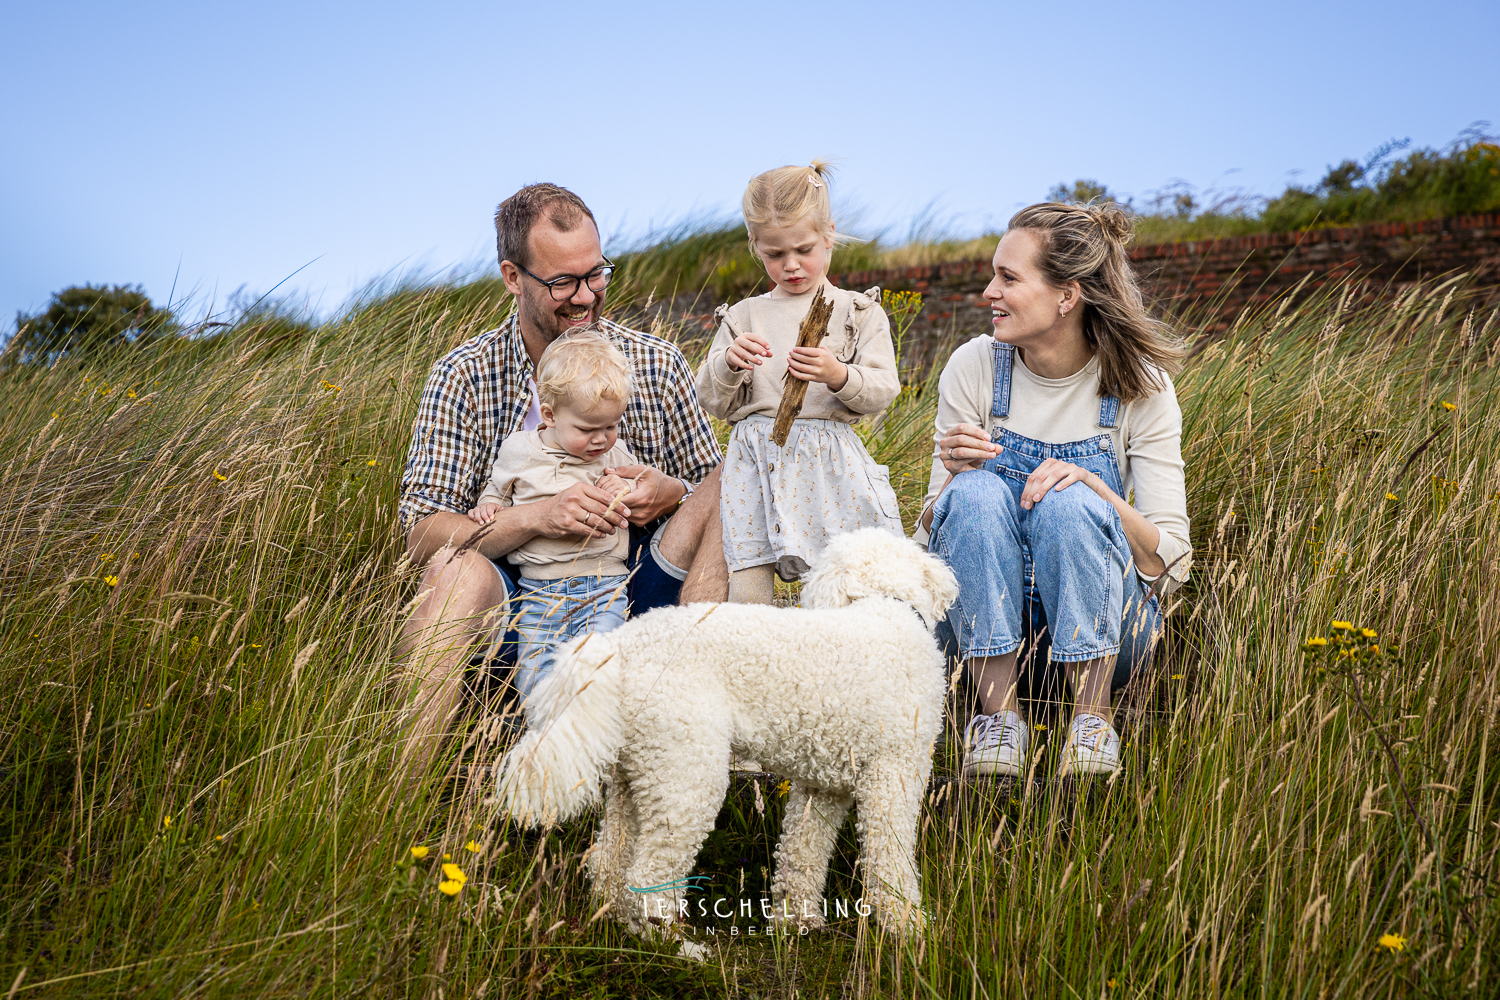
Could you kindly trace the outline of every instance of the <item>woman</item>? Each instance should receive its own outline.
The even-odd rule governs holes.
[[[1180,445],[1181,414],[1169,375],[1179,370],[1183,349],[1147,314],[1125,250],[1131,234],[1131,218],[1116,205],[1082,206],[1048,203],[1028,207],[1013,217],[993,259],[995,276],[986,289],[994,331],[956,349],[941,377],[932,477],[917,536],[951,565],[960,582],[960,597],[947,618],[981,707],[967,728],[965,774],[1017,775],[1025,769],[1029,729],[1019,714],[1018,684],[1036,691],[1051,663],[1061,667],[1076,697],[1058,775],[1113,772],[1119,765],[1119,738],[1112,726],[1111,695],[1146,658],[1161,624],[1157,593],[1185,581],[1191,551]],[[1017,664],[1024,640],[1030,639],[1024,664]]]

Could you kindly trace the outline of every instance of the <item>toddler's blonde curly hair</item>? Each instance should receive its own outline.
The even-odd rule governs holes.
[[[563,333],[545,349],[536,367],[535,376],[539,402],[552,408],[562,405],[582,409],[590,408],[604,398],[626,402],[634,392],[633,372],[629,361],[608,336],[595,327],[585,327]]]

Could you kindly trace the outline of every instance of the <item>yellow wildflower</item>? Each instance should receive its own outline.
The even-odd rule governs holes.
[[[118,576],[112,575],[108,575],[104,577],[104,581],[107,586],[112,588],[118,585],[119,580]]]
[[[790,784],[789,780],[784,780],[777,785],[775,790],[779,797],[786,797],[789,792]]]
[[[217,468],[213,470],[213,475],[216,480],[222,482],[227,481],[228,477],[220,473]]]
[[[1390,501],[1398,501],[1399,499],[1397,495],[1393,493],[1388,492],[1385,496],[1386,499]]]
[[[451,897],[456,896],[463,886],[463,882],[451,880],[441,881],[438,887],[441,892]]]
[[[429,848],[425,846],[415,846],[409,849],[411,854],[417,860],[425,859],[429,852]]]
[[[1308,639],[1306,644],[1313,646],[1326,646],[1328,641],[1327,638],[1320,636],[1316,636]]]
[[[98,557],[100,561],[105,561],[103,562],[111,561],[115,556],[111,553],[101,553]]]
[[[1374,638],[1378,635],[1376,631],[1368,628],[1361,628],[1360,631],[1361,635],[1366,638]]]
[[[137,398],[137,393],[133,390],[127,390],[127,397],[131,399]]]
[[[482,851],[482,847],[477,841],[471,840],[465,844],[465,849],[473,853],[479,853]]]
[[[374,467],[379,465],[379,460],[372,459],[367,462],[367,467]]]
[[[1332,628],[1344,631],[1352,631],[1354,627],[1351,622],[1346,621],[1332,620]]]
[[[169,815],[163,818],[163,828],[170,828],[173,822],[173,818]]]
[[[444,861],[452,861],[451,854],[446,853],[442,856]]]
[[[442,865],[442,872],[447,879],[457,882],[461,884],[467,881],[467,877],[457,865],[450,863],[446,863]]]
[[[1444,409],[1451,412],[1456,410],[1456,405],[1446,400],[1442,400],[1441,405]]]
[[[1045,731],[1048,727],[1044,724],[1037,724],[1033,726],[1035,731]]]
[[[1112,977],[1106,981],[1106,986],[1110,989],[1114,989],[1116,986],[1116,979]]]
[[[215,841],[222,841],[223,839],[223,835],[215,835]]]
[[[327,380],[321,380],[320,383],[322,388],[327,391],[337,392],[341,390],[341,387]]]
[[[1180,680],[1184,678],[1184,674],[1179,673],[1171,675],[1171,680]]]
[[[1385,948],[1394,953],[1404,950],[1407,939],[1403,936],[1389,933],[1381,936],[1378,942],[1378,947]]]

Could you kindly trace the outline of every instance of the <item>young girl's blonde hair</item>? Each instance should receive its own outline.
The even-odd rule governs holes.
[[[793,225],[807,217],[811,218],[818,232],[827,235],[834,229],[828,185],[832,173],[829,161],[819,158],[807,166],[788,165],[764,172],[752,178],[742,198],[742,209],[752,249],[757,230],[768,225]],[[834,236],[837,243],[846,242],[842,234]]]
[[[538,362],[534,376],[540,403],[555,408],[560,404],[583,408],[592,407],[603,398],[625,402],[633,393],[633,374],[629,360],[607,335],[592,326],[563,333],[546,348]]]

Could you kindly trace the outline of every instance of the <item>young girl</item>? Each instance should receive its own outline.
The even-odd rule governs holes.
[[[785,166],[754,177],[741,200],[752,251],[763,263],[775,287],[767,293],[719,309],[717,336],[695,380],[703,408],[734,425],[721,478],[722,539],[730,573],[729,601],[772,603],[773,570],[785,580],[797,579],[819,555],[831,535],[869,525],[903,531],[887,468],[875,463],[851,425],[886,408],[900,388],[888,320],[880,305],[878,288],[862,294],[833,287],[825,278],[836,237],[827,185],[829,169],[816,159],[810,167]],[[809,383],[804,404],[783,448],[769,439],[788,375]],[[826,339],[816,347],[796,347],[800,324],[820,287],[834,305]]]

